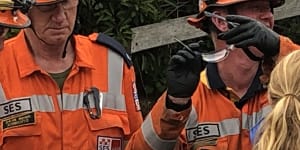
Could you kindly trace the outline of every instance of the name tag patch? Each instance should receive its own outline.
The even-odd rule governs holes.
[[[111,137],[107,137],[99,136],[97,138],[97,150],[121,150],[122,148],[122,138]]]
[[[31,111],[32,111],[32,108],[31,103],[29,98],[25,99],[13,100],[6,102],[8,103],[4,103],[0,104],[0,118],[9,117],[7,116],[13,115],[24,112]]]
[[[198,124],[198,126],[193,128],[190,128],[186,129],[186,134],[188,142],[193,142],[200,139],[210,139],[214,137],[220,137],[220,132],[219,125],[217,124]]]
[[[6,129],[17,127],[28,125],[35,124],[35,115],[32,111],[31,113],[26,113],[26,114],[24,113],[19,115],[13,116],[7,119],[4,119],[3,122],[2,126],[3,130]]]

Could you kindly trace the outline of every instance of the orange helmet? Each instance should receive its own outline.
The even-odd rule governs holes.
[[[32,3],[32,1],[30,0],[22,0],[24,1],[16,0],[0,0],[0,26],[8,27],[13,28],[23,28],[28,27],[31,23],[30,19],[24,14],[23,13],[23,12],[26,13],[30,7]]]
[[[38,5],[36,6],[41,5],[48,5],[60,2],[65,1],[63,0],[35,0],[35,5]]]
[[[199,14],[195,17],[189,17],[188,19],[188,23],[196,27],[197,28],[201,28],[202,30],[202,24],[206,17],[205,18],[204,11],[205,11],[211,8],[216,7],[223,7],[239,3],[242,2],[249,1],[251,0],[199,0],[199,4],[198,2],[199,8]],[[280,6],[284,4],[285,2],[285,0],[269,0],[272,8],[275,8]]]

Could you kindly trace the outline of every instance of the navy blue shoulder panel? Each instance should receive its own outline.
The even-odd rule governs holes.
[[[96,41],[98,43],[104,45],[108,47],[112,50],[114,51],[123,57],[125,61],[129,68],[132,64],[132,61],[130,56],[128,54],[123,46],[117,41],[111,37],[106,35],[102,33],[99,33],[97,38]]]

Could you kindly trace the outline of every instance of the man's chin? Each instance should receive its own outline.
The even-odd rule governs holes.
[[[65,43],[68,38],[68,36],[64,36],[66,35],[62,36],[52,36],[51,39],[47,40],[48,42],[47,43],[51,45],[56,46],[54,45],[58,46],[62,44],[66,44]]]

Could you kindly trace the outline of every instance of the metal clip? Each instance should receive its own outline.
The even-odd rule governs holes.
[[[83,103],[87,108],[87,110],[89,114],[92,119],[99,119],[102,114],[102,106],[103,98],[103,94],[101,91],[100,94],[98,88],[94,87],[90,87],[92,88],[88,89],[86,93],[83,98]],[[92,109],[90,104],[89,97],[90,93],[92,96],[93,101],[94,99],[94,104],[96,111],[95,115],[93,109]]]

